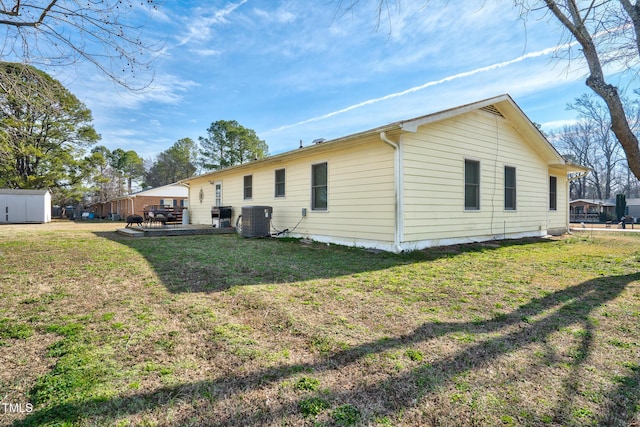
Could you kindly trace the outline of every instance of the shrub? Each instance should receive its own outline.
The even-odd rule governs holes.
[[[615,215],[612,214],[607,212],[603,212],[599,214],[599,221],[605,223],[603,222],[612,221],[616,221]]]

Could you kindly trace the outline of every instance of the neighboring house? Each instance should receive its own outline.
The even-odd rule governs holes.
[[[88,206],[87,211],[92,212],[96,217],[114,219],[124,219],[129,215],[143,215],[145,207],[155,205],[172,207],[177,209],[187,207],[188,203],[188,189],[184,185],[176,184],[170,184],[160,187],[158,187],[121,197],[115,198],[105,202],[95,203]]]
[[[640,199],[638,198],[629,198],[631,199],[626,199],[626,214],[631,216],[632,217],[637,221],[640,216]],[[615,202],[614,204],[614,213],[615,211]]]
[[[285,235],[309,238],[316,241],[387,250],[396,252],[450,244],[563,233],[569,229],[569,180],[587,173],[589,169],[568,163],[553,147],[508,94],[409,120],[397,122],[359,133],[309,146],[181,181],[189,187],[191,223],[211,225],[211,207],[216,206],[232,206],[232,225],[245,206],[271,206],[273,230],[289,230]]]
[[[600,215],[604,213],[615,217],[615,211],[616,203],[615,199],[578,199],[570,201],[570,222],[600,222]]]
[[[614,219],[616,215],[616,198],[611,199],[578,199],[570,201],[570,216],[571,222],[596,222],[600,221],[600,214],[605,213]],[[630,216],[637,220],[640,216],[640,198],[631,198],[626,200],[626,205],[625,214]]]
[[[47,190],[0,189],[0,223],[46,223],[51,222],[51,215],[52,211],[51,204],[51,193]]]

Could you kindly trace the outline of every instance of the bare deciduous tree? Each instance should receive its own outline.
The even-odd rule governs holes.
[[[581,48],[568,53],[571,55],[581,55],[586,61],[589,73],[585,84],[604,101],[611,119],[611,129],[625,152],[629,167],[636,177],[640,178],[640,148],[632,125],[628,119],[620,89],[608,81],[604,70],[606,66],[615,64],[630,69],[640,64],[640,4],[629,0],[609,1],[593,1],[585,2],[574,0],[515,0],[515,4],[520,7],[524,17],[530,12],[537,9],[548,9],[566,31],[567,41],[575,40]]]
[[[574,182],[572,197],[577,198],[594,197],[600,199],[610,199],[618,192],[623,192],[631,196],[638,180],[631,177],[620,145],[612,134],[610,117],[606,106],[601,99],[592,94],[583,94],[567,107],[578,112],[578,120],[574,125],[566,126],[561,130],[551,133],[549,137],[553,144],[567,157],[578,163],[589,167],[591,171],[587,178],[582,178]],[[639,129],[639,116],[638,101],[625,98],[621,100],[625,106],[627,120],[633,131],[637,133]]]
[[[143,38],[140,14],[143,8],[156,8],[154,0],[109,0],[93,1],[71,0],[34,0],[30,3],[19,0],[0,0],[0,29],[5,31],[4,41],[0,45],[0,59],[7,61],[22,61],[29,64],[41,66],[66,66],[85,60],[93,64],[103,73],[115,82],[129,89],[138,89],[148,86],[151,80],[149,76],[140,79],[140,74],[149,70],[155,48],[154,44]]]
[[[615,170],[618,164],[623,160],[620,154],[620,146],[611,135],[611,121],[605,106],[592,96],[585,94],[569,105],[569,108],[578,112],[580,120],[590,126],[592,137],[597,148],[595,160],[595,164],[591,166],[593,173],[595,165],[602,175],[602,179],[603,183],[598,187],[602,189],[599,198],[609,199],[612,195],[615,177]]]
[[[600,173],[600,169],[596,167],[597,161],[596,145],[593,137],[592,126],[589,122],[581,121],[571,126],[565,126],[561,129],[550,134],[548,136],[556,148],[560,150],[563,156],[578,164],[586,166],[591,169],[591,173],[586,177],[582,177],[574,181],[571,198],[576,199],[587,198],[589,188],[593,189],[596,193],[595,197],[601,198]]]

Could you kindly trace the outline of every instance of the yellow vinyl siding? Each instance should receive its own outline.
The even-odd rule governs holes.
[[[215,203],[215,187],[205,179],[198,179],[189,183],[189,212],[190,222],[194,224],[211,224],[210,209]],[[196,218],[209,218],[206,222],[195,221]],[[204,197],[202,203],[200,200],[199,195],[202,188]],[[223,190],[223,197],[224,195],[224,188]]]
[[[297,156],[295,152],[290,156],[275,162],[260,162],[191,180],[192,223],[211,224],[210,209],[214,202],[214,187],[209,181],[222,182],[223,192],[223,205],[233,207],[233,225],[243,206],[273,206],[273,227],[278,230],[291,229],[300,221],[303,207],[307,209],[307,215],[296,228],[295,235],[330,239],[356,245],[360,242],[372,242],[376,244],[389,245],[393,243],[395,218],[394,189],[393,150],[376,137],[363,139],[357,143],[334,148],[320,149],[313,153]],[[311,165],[327,161],[328,173],[328,206],[326,211],[311,211]],[[285,197],[274,197],[275,169],[286,169]],[[251,200],[243,200],[243,176],[253,174],[253,196]],[[198,191],[202,185],[205,189],[205,198],[202,204],[198,201]]]
[[[547,227],[547,167],[539,156],[531,147],[505,119],[480,111],[474,111],[460,116],[423,126],[414,134],[404,134],[402,140],[404,175],[404,242],[429,240],[458,239],[542,231]],[[480,161],[480,209],[476,211],[464,211],[464,163],[465,159]],[[504,166],[516,167],[517,210],[504,210]]]

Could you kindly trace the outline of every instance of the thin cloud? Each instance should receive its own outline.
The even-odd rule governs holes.
[[[192,49],[189,51],[201,57],[209,57],[218,56],[222,54],[222,51],[213,49]]]
[[[91,110],[100,113],[93,116],[108,115],[108,111],[114,108],[118,110],[136,110],[153,103],[165,105],[176,105],[182,102],[186,93],[193,88],[200,85],[195,81],[181,78],[172,74],[158,74],[149,87],[142,91],[134,92],[123,90],[116,88],[117,96],[114,96],[114,91],[110,89],[110,83],[96,77],[90,81],[84,81],[82,89],[84,95],[79,98],[86,98],[85,103],[90,106]]]
[[[546,131],[552,131],[563,128],[562,127],[575,125],[577,123],[577,119],[569,119],[565,120],[559,120],[546,122],[541,124],[542,129]]]
[[[224,8],[216,11],[210,16],[204,16],[193,20],[192,24],[188,27],[188,33],[179,42],[176,47],[184,45],[193,41],[206,41],[210,39],[211,31],[211,26],[218,24],[224,24],[228,23],[227,16],[246,3],[249,0],[242,0],[236,3],[230,3]]]
[[[285,24],[290,23],[295,21],[296,15],[287,10],[277,10],[273,12],[268,11],[261,9],[256,8],[252,11],[258,16],[268,22],[274,22],[280,24]]]
[[[506,67],[523,61],[529,59],[545,56],[556,53],[559,49],[565,49],[571,47],[578,42],[573,42],[557,46],[526,54],[513,59],[445,77],[441,79],[429,82],[398,92],[360,102],[342,109],[308,119],[293,124],[285,125],[271,130],[266,133],[277,132],[330,118],[350,111],[391,99],[397,98],[435,86],[455,80],[458,80],[478,74]]]

